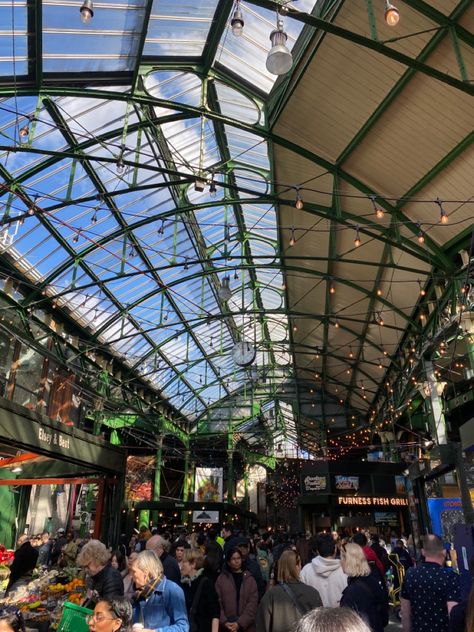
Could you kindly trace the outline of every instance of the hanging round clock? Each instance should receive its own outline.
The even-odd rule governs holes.
[[[238,341],[234,346],[232,350],[232,357],[235,363],[239,366],[244,367],[249,365],[255,360],[256,354],[256,349],[250,342],[246,341]]]

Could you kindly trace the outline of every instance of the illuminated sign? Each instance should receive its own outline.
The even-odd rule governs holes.
[[[351,496],[338,496],[338,504],[342,505],[355,506],[408,506],[408,501],[406,498],[390,497],[373,497]]]

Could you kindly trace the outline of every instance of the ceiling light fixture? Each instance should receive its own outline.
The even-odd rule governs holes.
[[[235,9],[230,23],[231,27],[232,33],[235,37],[240,37],[242,34],[244,25],[244,21],[242,13],[240,8],[240,4],[239,0],[237,0]]]
[[[357,226],[356,229],[356,236],[354,241],[354,245],[356,248],[360,246],[361,245],[361,241],[359,231],[359,226]]]
[[[124,154],[126,148],[124,144],[122,144],[120,150],[119,154],[117,158],[116,167],[116,171],[117,175],[121,176],[124,174],[125,170],[125,164],[123,160]]]
[[[425,234],[421,227],[421,225],[418,221],[417,225],[418,229],[418,234],[417,239],[420,244],[423,244],[425,241]]]
[[[84,1],[80,9],[80,12],[81,20],[84,24],[88,24],[93,17],[94,15],[93,7],[93,3],[92,0],[84,0]]]
[[[292,56],[289,50],[286,46],[286,42],[288,37],[286,33],[283,29],[283,20],[278,17],[277,20],[277,28],[271,32],[270,37],[272,45],[267,57],[266,66],[269,73],[276,75],[281,75],[285,74],[291,69],[293,62]]]
[[[224,275],[222,279],[221,285],[218,290],[218,295],[221,301],[228,301],[231,297],[232,296],[232,292],[230,288],[230,278],[228,275]]]
[[[297,187],[296,190],[296,196],[295,205],[296,209],[301,210],[303,209],[304,205],[303,201],[301,196],[299,187]]]
[[[384,213],[383,209],[379,207],[376,203],[376,197],[375,195],[371,195],[370,197],[373,207],[375,215],[377,219],[381,219],[384,217]]]
[[[442,202],[438,197],[435,201],[438,206],[439,206],[440,210],[440,222],[443,224],[447,224],[449,220],[449,218],[444,208],[443,207]]]
[[[385,5],[385,15],[384,13],[385,22],[390,26],[395,26],[399,23],[400,15],[398,9],[387,0],[386,0]]]
[[[295,245],[296,241],[295,235],[295,231],[294,226],[292,226],[291,231],[291,236],[289,242],[289,246],[292,247]]]

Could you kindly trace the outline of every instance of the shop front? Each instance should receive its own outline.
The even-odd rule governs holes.
[[[302,471],[301,488],[299,503],[302,510],[304,528],[313,533],[323,530],[339,530],[350,534],[359,529],[367,529],[388,536],[394,533],[399,535],[410,531],[408,516],[408,502],[405,477],[400,472],[401,468],[398,464],[365,462],[355,465],[351,472],[344,471],[338,463],[321,462],[306,463]]]
[[[2,400],[0,411],[0,501],[3,510],[0,519],[0,542],[9,548],[13,547],[20,534],[36,535],[45,531],[53,533],[59,528],[73,528],[82,535],[89,533],[110,545],[118,539],[121,512],[115,510],[122,502],[125,468],[125,455],[123,451],[88,433],[51,420],[14,403]]]

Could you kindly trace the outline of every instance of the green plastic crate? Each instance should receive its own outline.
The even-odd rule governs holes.
[[[87,608],[65,601],[61,619],[56,632],[89,632],[89,627],[86,621],[86,616],[93,614],[93,611]]]

